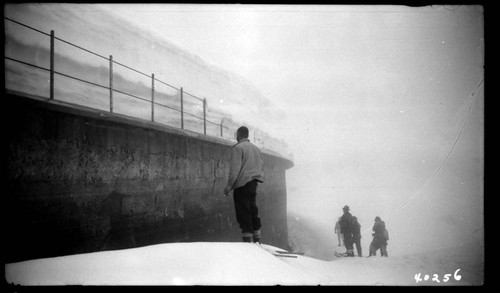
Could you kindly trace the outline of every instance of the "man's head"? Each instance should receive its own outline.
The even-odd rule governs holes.
[[[236,134],[238,143],[242,139],[248,138],[249,134],[249,131],[247,127],[243,126],[239,127]]]
[[[375,221],[376,222],[380,222],[381,220],[382,219],[378,216],[376,216]]]
[[[349,212],[350,209],[349,206],[345,205],[343,208],[343,212],[345,213]]]

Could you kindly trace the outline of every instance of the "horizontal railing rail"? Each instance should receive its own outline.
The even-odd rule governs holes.
[[[107,60],[108,58],[99,54],[89,50],[77,45],[62,39],[54,36],[54,39],[62,42],[77,48],[86,52],[94,55]]]

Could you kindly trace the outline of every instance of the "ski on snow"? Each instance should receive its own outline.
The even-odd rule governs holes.
[[[297,258],[297,255],[294,255],[286,251],[273,250],[265,247],[259,244],[258,245],[259,247],[265,250],[275,256],[280,257]]]
[[[345,253],[341,253],[334,251],[334,255],[338,257],[347,257],[349,256]]]
[[[280,257],[297,258],[297,255],[286,254],[276,253],[277,254],[273,253],[271,253],[275,256]]]
[[[275,251],[280,254],[293,255],[304,255],[304,253],[302,252],[296,252],[280,251]]]

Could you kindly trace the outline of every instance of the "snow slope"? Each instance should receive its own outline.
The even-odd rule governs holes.
[[[380,251],[377,257],[345,257],[330,261],[321,261],[311,258],[300,258],[292,263],[286,259],[292,265],[303,269],[316,275],[327,276],[328,282],[323,285],[391,285],[400,286],[423,285],[429,286],[450,285],[457,286],[482,284],[484,271],[483,262],[479,261],[485,257],[481,254],[470,254],[470,247],[464,246],[451,249],[436,250],[424,253],[413,254],[384,258],[380,257]],[[415,274],[420,274],[419,277],[423,280],[416,282]],[[345,251],[344,247],[335,249],[341,252]],[[446,274],[450,274],[446,283],[444,279]],[[424,280],[426,275],[430,276],[428,280]]]
[[[25,285],[60,285],[64,284],[93,285],[230,285],[247,284],[251,285],[272,284],[309,284],[318,282],[313,275],[307,275],[301,270],[281,261],[257,245],[245,243],[218,243],[201,242],[197,243],[179,243],[155,245],[140,248],[75,255],[34,260],[6,265],[6,278],[8,282]]]
[[[468,255],[460,248],[432,253],[383,258],[379,257],[363,258],[341,258],[331,261],[324,261],[300,255],[295,258],[273,256],[272,251],[281,250],[273,246],[244,243],[198,242],[162,244],[131,249],[83,254],[33,260],[4,265],[7,283],[26,285],[480,285],[483,281],[483,267],[476,265],[478,255]],[[415,276],[421,274],[422,281],[416,283]],[[431,280],[436,273],[440,283]],[[448,282],[443,282],[445,275],[450,273]],[[430,276],[429,280],[423,281],[426,274]]]

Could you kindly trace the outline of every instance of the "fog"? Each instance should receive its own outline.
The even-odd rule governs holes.
[[[341,69],[335,73],[341,76],[340,82],[333,76],[330,80],[332,84],[319,89],[316,98],[299,100],[287,112],[296,117],[289,122],[295,129],[290,145],[295,156],[295,167],[287,173],[291,212],[314,218],[325,235],[331,235],[336,218],[341,216],[343,205],[350,205],[352,214],[360,218],[363,232],[363,248],[368,249],[375,216],[383,218],[390,232],[389,253],[395,254],[410,253],[474,243],[481,247],[483,238],[484,121],[483,60],[484,49],[480,9],[468,7],[458,7],[451,11],[443,7],[433,8],[399,8],[403,13],[367,13],[356,19],[356,25],[348,39],[354,46],[347,45],[346,53],[339,52]],[[354,69],[358,72],[357,76],[349,71]]]
[[[190,62],[178,61],[173,67],[177,69],[187,66],[190,73],[168,72],[174,83],[184,83],[198,73],[193,90],[206,94],[209,106],[239,122],[262,129],[274,137],[285,141],[294,158],[294,167],[287,171],[288,208],[290,226],[301,220],[310,231],[294,231],[294,241],[304,243],[316,236],[315,249],[326,251],[338,243],[332,230],[345,205],[349,205],[353,214],[359,218],[363,233],[363,250],[367,253],[375,216],[381,216],[390,232],[389,255],[398,255],[471,244],[479,250],[484,248],[484,33],[483,8],[479,6],[445,6],[411,7],[397,6],[229,5],[66,5],[63,9],[113,15],[113,22],[129,23],[127,39],[144,33],[159,47],[143,52],[134,47],[134,39],[122,43],[124,60],[140,59],[143,66],[151,71],[164,72],[168,65],[160,66],[139,53],[165,54],[159,48],[173,48],[184,51]],[[110,38],[112,29],[97,32],[92,26],[106,27],[105,23],[88,22],[86,29],[96,36],[104,32]],[[104,54],[111,53],[113,45],[103,41],[99,46]],[[93,48],[98,42],[83,38],[83,46]],[[216,88],[225,81],[231,84],[225,92]],[[200,66],[188,67],[198,57]],[[17,11],[14,6],[10,11],[13,18]],[[78,41],[77,37],[63,30],[63,34],[70,35]],[[53,12],[59,6],[50,6]],[[39,23],[50,23],[42,19]]]
[[[371,230],[376,215],[385,221],[391,236],[388,249],[393,255],[425,251],[474,243],[482,250],[483,238],[484,127],[483,54],[481,11],[470,7],[459,7],[452,11],[442,8],[410,8],[398,7],[399,13],[364,13],[353,24],[352,34],[347,39],[346,50],[338,53],[340,61],[331,65],[342,69],[335,72],[341,78],[329,77],[331,83],[316,90],[311,88],[313,98],[299,100],[286,111],[296,117],[288,122],[295,130],[290,144],[295,157],[295,167],[288,172],[290,212],[312,218],[334,244],[333,226],[344,205],[350,205],[352,215],[358,216],[364,232],[362,244],[366,252],[371,240]]]
[[[480,250],[483,244],[484,126],[484,35],[482,6],[435,6],[423,7],[385,6],[285,6],[273,5],[175,6],[138,6],[113,9],[115,13],[178,43],[204,58],[245,77],[259,88],[265,96],[286,113],[279,123],[265,115],[257,115],[253,120],[275,136],[284,138],[294,156],[294,167],[287,172],[287,181],[290,219],[306,220],[324,249],[335,243],[333,229],[344,205],[349,205],[362,224],[364,250],[368,248],[375,216],[383,217],[390,232],[389,253],[399,254],[419,252],[473,243]],[[297,241],[310,242],[310,238]]]

